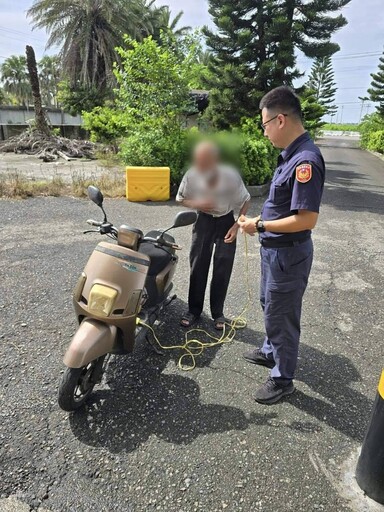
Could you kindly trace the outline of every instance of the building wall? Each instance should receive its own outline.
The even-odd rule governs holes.
[[[29,109],[22,107],[4,106],[0,106],[0,140],[3,140],[18,134],[27,128],[30,121],[34,119],[35,115],[33,107]],[[81,128],[82,124],[82,120],[81,115],[73,116],[58,109],[49,108],[45,110],[52,126],[60,129],[62,135],[68,137],[74,136],[78,137],[83,131]]]

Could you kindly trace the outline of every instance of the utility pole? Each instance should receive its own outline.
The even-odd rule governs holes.
[[[343,114],[344,105],[342,105],[341,108],[340,123],[341,124],[342,124]]]
[[[363,111],[365,104],[365,102],[369,101],[371,99],[369,98],[365,96],[366,97],[358,97],[358,99],[360,99],[362,103],[361,105],[361,109],[360,113],[359,122],[360,123],[362,119]]]

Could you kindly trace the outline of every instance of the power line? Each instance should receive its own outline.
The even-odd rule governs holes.
[[[345,60],[362,58],[367,57],[379,56],[383,53],[377,52],[367,52],[358,54],[353,54],[337,57],[333,57],[333,60]]]
[[[28,42],[28,37],[27,37],[24,39],[19,38],[11,36],[7,34],[1,34],[0,32],[0,37],[6,38],[8,41],[8,39],[17,40],[15,41],[26,43],[27,40]],[[33,41],[33,42],[36,47],[45,48],[45,44],[35,44],[37,43]]]
[[[334,105],[338,106],[341,105],[354,105],[358,104],[361,105],[361,102],[344,102],[342,103],[335,103]],[[365,102],[368,106],[368,103],[370,103],[370,101],[369,102]]]
[[[23,36],[27,36],[30,38],[43,43],[44,42],[42,39],[32,35],[26,32],[19,31],[14,29],[10,29],[2,26],[0,26],[0,31],[3,31],[8,32],[12,34],[15,34]]]

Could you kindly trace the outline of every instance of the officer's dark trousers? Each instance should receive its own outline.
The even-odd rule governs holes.
[[[216,319],[223,316],[223,309],[233,266],[236,248],[236,241],[229,244],[224,242],[224,238],[228,231],[235,223],[233,212],[221,217],[215,217],[200,212],[193,229],[192,242],[190,254],[190,264],[191,268],[189,294],[189,310],[193,315],[200,316],[202,312],[204,304],[204,300],[212,254],[214,248],[213,271],[210,292],[210,303],[212,318]]]
[[[312,239],[294,247],[272,248],[261,247],[261,281],[260,300],[264,313],[266,336],[262,350],[269,358],[273,358],[276,364],[270,375],[278,382],[285,385],[293,379],[297,362],[300,333],[300,323],[303,295],[306,288],[313,258],[313,250]]]

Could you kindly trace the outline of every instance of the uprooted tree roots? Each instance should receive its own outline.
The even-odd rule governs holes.
[[[0,142],[0,152],[13,152],[19,154],[24,154],[33,155],[41,159],[45,162],[50,162],[62,158],[68,161],[72,159],[84,158],[95,159],[95,152],[99,149],[98,145],[89,141],[75,139],[71,139],[55,136],[47,136],[36,131],[31,131],[20,134],[4,141]]]

